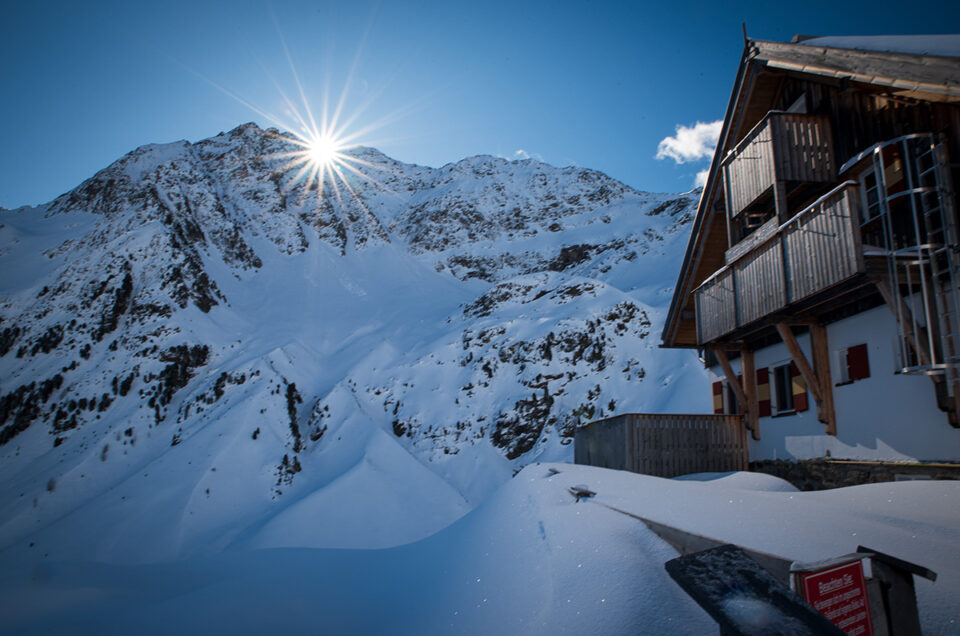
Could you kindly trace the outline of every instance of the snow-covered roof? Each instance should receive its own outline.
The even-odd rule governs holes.
[[[803,39],[797,42],[804,45],[880,52],[951,57],[960,57],[960,34],[941,34],[939,35],[886,35],[864,36],[828,36]]]

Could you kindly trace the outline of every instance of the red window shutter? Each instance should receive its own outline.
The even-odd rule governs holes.
[[[790,367],[794,409],[798,412],[809,410],[808,402],[806,384],[795,363],[791,362]]]
[[[771,407],[771,401],[769,377],[769,369],[765,367],[756,369],[756,377],[760,417],[770,416],[772,412]]]
[[[712,388],[713,410],[714,414],[723,414],[724,411],[723,406],[722,381],[717,381],[712,384]]]
[[[868,354],[866,343],[847,348],[847,356],[848,376],[851,381],[870,378]]]

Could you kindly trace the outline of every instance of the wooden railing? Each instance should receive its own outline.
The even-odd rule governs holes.
[[[698,288],[695,293],[696,322],[698,338],[698,344],[711,341],[736,329],[740,323],[738,319],[734,270],[728,267],[715,274]]]
[[[733,218],[757,200],[778,181],[823,182],[833,181],[836,177],[829,121],[826,116],[795,114],[772,111],[751,130],[722,162],[728,215]]]
[[[746,470],[748,466],[747,438],[742,419],[740,415],[672,414],[627,414],[593,422],[575,431],[575,463],[630,471],[664,477],[700,472],[716,472]]]
[[[865,270],[859,234],[858,191],[856,182],[849,181],[840,185],[779,227],[772,235],[708,278],[695,292],[698,344],[705,344],[721,338],[738,328],[748,325],[784,308],[812,296]]]

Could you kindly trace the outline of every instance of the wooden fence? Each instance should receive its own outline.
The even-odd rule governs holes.
[[[720,472],[746,470],[748,466],[748,456],[746,431],[741,415],[673,414],[626,414],[593,422],[575,431],[575,463],[629,471],[663,477],[669,477],[698,472]]]

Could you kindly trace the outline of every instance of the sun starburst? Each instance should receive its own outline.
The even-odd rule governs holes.
[[[350,137],[326,124],[322,128],[314,125],[311,117],[311,125],[302,127],[302,131],[279,135],[282,139],[295,146],[294,150],[277,155],[288,160],[284,167],[285,170],[296,170],[294,176],[287,181],[287,188],[292,189],[302,182],[301,200],[312,191],[316,191],[318,198],[327,197],[331,192],[341,203],[343,198],[341,188],[349,192],[359,204],[363,205],[350,183],[349,176],[353,175],[362,180],[372,181],[364,168],[374,168],[372,164],[351,153],[349,143]]]
[[[340,155],[341,145],[338,140],[331,136],[321,136],[320,138],[312,140],[307,150],[311,161],[320,166],[328,166],[341,159]]]
[[[356,150],[363,143],[369,143],[368,134],[402,117],[403,111],[397,110],[359,128],[356,124],[366,109],[379,95],[382,89],[367,90],[365,99],[347,112],[348,95],[360,56],[359,51],[345,78],[343,87],[331,108],[329,97],[335,93],[329,90],[324,91],[318,112],[312,107],[279,27],[274,18],[280,43],[286,57],[297,94],[297,99],[291,99],[274,76],[261,64],[280,95],[285,116],[279,117],[188,67],[191,72],[270,122],[283,132],[273,131],[275,136],[287,143],[287,148],[268,154],[264,159],[282,159],[287,161],[282,167],[284,172],[293,173],[292,177],[284,178],[282,187],[286,191],[299,190],[301,203],[314,192],[319,201],[333,195],[342,205],[344,198],[342,190],[349,193],[360,208],[367,208],[351,184],[362,180],[383,188],[371,175],[391,169],[381,164],[374,164],[362,158]],[[330,82],[328,77],[324,83],[328,88]]]

